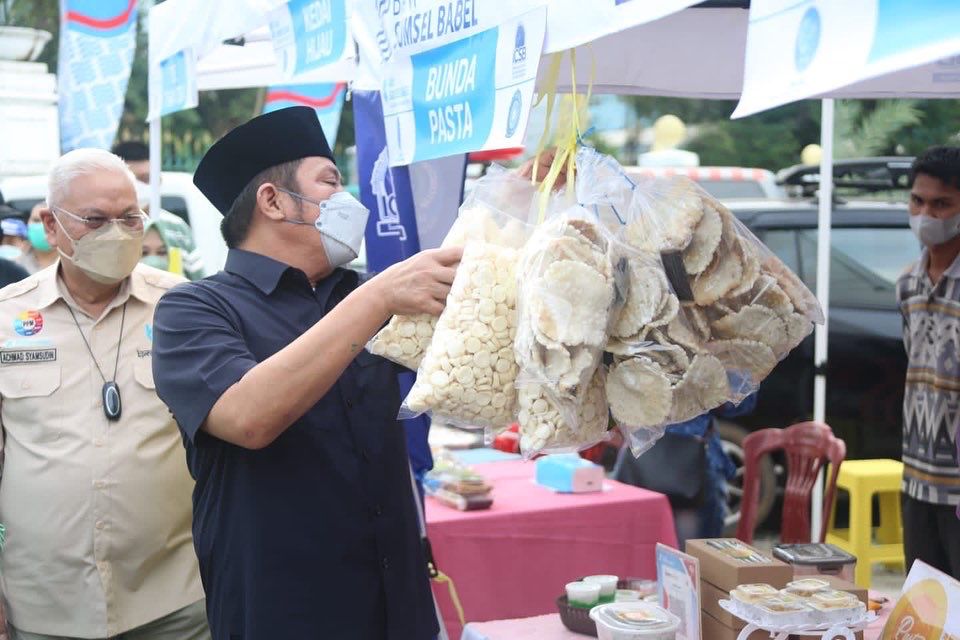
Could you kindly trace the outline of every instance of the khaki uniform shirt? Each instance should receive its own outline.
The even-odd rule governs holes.
[[[140,264],[99,319],[88,317],[65,290],[56,264],[0,291],[0,418],[2,422],[4,463],[0,485],[0,520],[6,527],[6,544],[0,558],[9,621],[18,629],[35,633],[81,637],[108,637],[135,628],[204,598],[191,533],[191,493],[194,484],[187,471],[184,448],[176,424],[155,391],[151,365],[152,319],[157,300],[181,278]],[[124,308],[126,304],[116,377],[122,400],[122,418],[112,423],[103,414],[101,395],[103,381],[68,309],[69,304],[107,380],[113,379]]]

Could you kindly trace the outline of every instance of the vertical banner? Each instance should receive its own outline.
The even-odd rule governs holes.
[[[198,106],[199,96],[196,81],[195,65],[196,61],[192,49],[187,48],[160,62],[159,69],[159,78],[161,89],[161,102],[159,114],[161,116]]]
[[[291,0],[270,13],[270,29],[277,62],[285,77],[288,78],[317,69],[340,60],[347,50],[348,37],[346,0]]]
[[[111,148],[119,125],[136,45],[137,0],[60,0],[61,22],[58,71],[61,150],[65,152],[81,147]]]
[[[366,229],[365,246],[368,272],[378,272],[417,253],[420,247],[408,167],[390,168],[383,125],[382,110],[379,91],[354,91],[352,95],[357,154],[357,168],[361,201],[371,212]],[[419,486],[425,472],[432,468],[433,462],[428,443],[430,420],[425,414],[403,422],[407,437],[408,452],[413,470]],[[415,377],[414,373],[400,373],[399,380],[401,393],[405,395],[412,387]]]
[[[412,256],[420,250],[408,167],[391,167],[385,136],[380,94],[374,91],[356,91],[352,94],[357,153],[358,179],[362,203],[371,211],[365,238],[368,270],[378,272],[391,265]]]
[[[276,85],[269,87],[266,94],[263,112],[265,113],[292,106],[306,106],[314,108],[329,144],[333,148],[337,137],[346,89],[346,83],[320,83],[318,84],[292,84]]]

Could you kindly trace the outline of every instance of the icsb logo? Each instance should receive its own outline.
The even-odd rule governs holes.
[[[515,44],[513,54],[513,64],[516,65],[522,64],[526,62],[527,55],[525,43],[525,30],[521,22],[517,27],[515,35]]]
[[[28,337],[36,335],[40,333],[43,327],[43,318],[39,311],[31,310],[20,313],[14,321],[14,329],[20,336]]]

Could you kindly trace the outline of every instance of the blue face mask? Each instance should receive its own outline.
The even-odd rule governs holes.
[[[146,265],[165,271],[169,270],[169,256],[149,255],[141,258],[140,262]]]
[[[32,222],[28,224],[27,231],[27,237],[34,249],[41,252],[51,252],[51,247],[47,239],[43,224],[39,222]]]

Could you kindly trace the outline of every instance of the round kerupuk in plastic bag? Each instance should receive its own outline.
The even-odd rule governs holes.
[[[608,326],[615,307],[616,297],[608,234],[590,211],[576,205],[553,216],[537,228],[523,250],[519,275],[518,327],[515,348],[521,371],[519,381],[521,408],[519,419],[522,452],[527,456],[543,452],[574,451],[595,444],[606,432],[606,405],[600,406],[589,390],[602,380],[595,375],[607,338]]]
[[[488,210],[489,215],[484,217],[483,232],[468,233],[464,253],[443,312],[439,318],[431,341],[418,370],[417,380],[404,402],[400,417],[405,418],[428,412],[435,417],[463,426],[497,428],[506,426],[515,419],[517,408],[517,391],[515,386],[518,370],[512,345],[516,334],[516,275],[520,249],[529,235],[528,219],[533,209],[534,190],[528,182],[511,173],[497,172],[501,189],[489,192],[491,197],[477,200],[475,204]],[[511,208],[507,210],[494,208],[496,204]]]
[[[488,242],[504,246],[517,246],[526,237],[521,220],[525,221],[530,214],[530,204],[535,196],[535,187],[506,169],[493,165],[486,175],[477,181],[473,189],[460,208],[458,216],[442,243],[442,247],[464,246],[468,240]],[[413,371],[417,370],[432,339],[437,321],[437,317],[427,314],[410,316],[394,316],[385,327],[372,338],[366,347],[371,353],[384,357]],[[504,215],[508,217],[507,224],[500,225]]]
[[[623,302],[612,317],[606,349],[614,358],[606,378],[605,388],[612,415],[626,433],[640,428],[649,429],[653,439],[666,425],[693,417],[723,403],[728,397],[724,372],[716,359],[702,354],[702,341],[697,337],[680,299],[681,294],[670,281],[664,259],[659,250],[660,234],[651,224],[631,225],[639,210],[634,204],[637,190],[644,191],[643,198],[656,199],[659,194],[644,192],[650,185],[630,180],[615,159],[583,148],[578,154],[578,197],[582,203],[603,215],[617,234],[612,253],[616,271],[620,273],[618,295]]]
[[[689,287],[688,316],[705,353],[717,358],[728,372],[733,401],[739,401],[757,388],[774,367],[812,331],[813,323],[822,322],[823,316],[815,297],[798,278],[725,207],[687,178],[677,177],[665,180],[653,180],[650,190],[636,190],[627,235],[632,238],[655,239],[661,255],[670,256],[675,271],[667,270],[672,282],[685,280]]]

